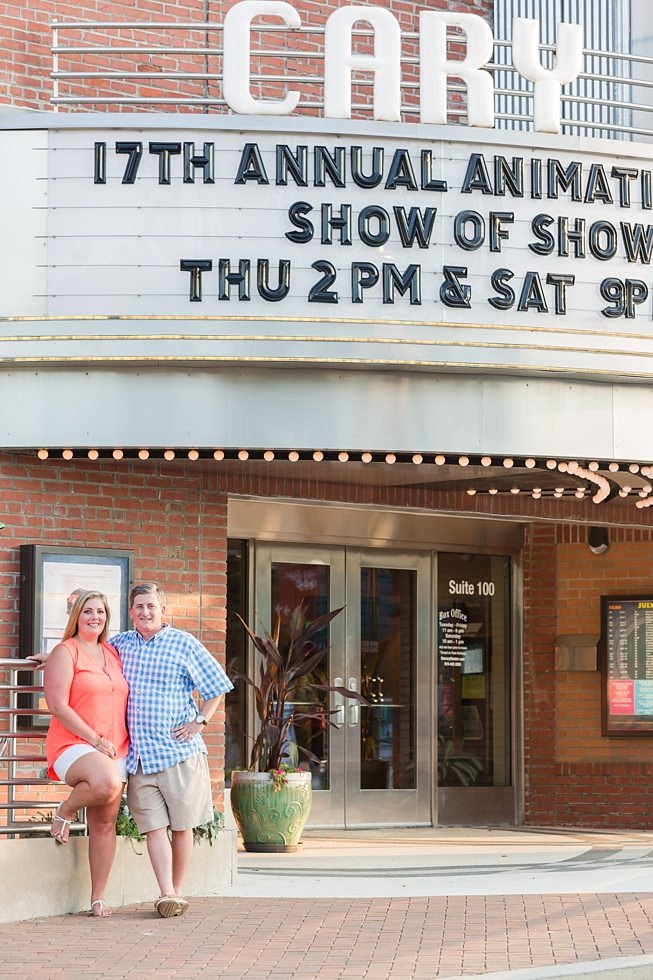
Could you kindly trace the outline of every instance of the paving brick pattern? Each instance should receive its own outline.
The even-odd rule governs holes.
[[[652,893],[617,895],[512,896],[391,899],[258,899],[210,898],[193,900],[191,913],[183,919],[163,920],[153,914],[150,905],[118,910],[110,920],[93,919],[85,914],[0,926],[0,978],[42,980],[188,980],[216,978],[227,980],[424,980],[453,975],[569,963],[653,952],[653,897]]]

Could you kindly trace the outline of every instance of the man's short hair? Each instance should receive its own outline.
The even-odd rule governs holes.
[[[129,600],[129,607],[132,608],[136,597],[140,595],[152,594],[156,594],[157,597],[161,606],[164,606],[166,601],[166,596],[164,592],[157,583],[151,582],[145,582],[136,586],[131,590]]]

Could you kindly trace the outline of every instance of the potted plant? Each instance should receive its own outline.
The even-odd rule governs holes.
[[[298,709],[294,696],[298,686],[333,692],[368,703],[361,695],[343,688],[315,682],[310,678],[329,651],[312,640],[343,610],[338,608],[307,623],[302,603],[292,611],[289,621],[289,644],[283,653],[278,642],[281,624],[279,616],[273,635],[263,628],[263,636],[258,636],[240,619],[261,658],[257,682],[242,673],[235,674],[254,690],[259,729],[251,749],[249,769],[232,771],[231,807],[247,851],[289,852],[298,850],[300,837],[309,814],[312,800],[311,772],[299,770],[299,752],[319,763],[306,748],[298,745],[290,735],[295,725],[308,724],[335,727],[329,716],[335,712],[318,703],[311,715]]]

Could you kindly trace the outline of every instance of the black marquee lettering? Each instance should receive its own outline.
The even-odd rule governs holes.
[[[394,190],[399,187],[403,187],[410,191],[417,191],[418,188],[408,150],[404,149],[399,149],[395,151],[388,175],[385,185],[386,189]]]
[[[565,170],[557,159],[548,159],[548,198],[557,199],[559,190],[566,191],[571,187],[571,199],[578,202],[582,201],[582,163],[577,161],[570,164]]]
[[[594,203],[596,200],[600,200],[604,203],[613,203],[613,198],[603,166],[600,164],[592,164],[589,175],[586,189],[585,198],[585,203]]]
[[[601,310],[602,315],[608,318],[614,318],[621,317],[624,313],[625,306],[624,301],[625,292],[623,283],[619,278],[610,277],[603,280],[600,285],[600,293],[602,298],[612,305]]]
[[[471,210],[467,210],[458,213],[455,217],[454,221],[453,232],[454,239],[457,245],[464,250],[469,251],[478,249],[483,243],[485,239],[485,223],[484,219],[478,212]],[[466,232],[466,226],[468,223],[472,224],[474,230],[472,238],[467,237]]]
[[[540,241],[540,243],[529,243],[528,248],[538,255],[548,255],[553,252],[555,245],[555,240],[553,236],[547,229],[554,221],[553,217],[544,213],[535,216],[531,223],[531,228],[534,234]]]
[[[570,230],[568,217],[560,216],[558,219],[558,256],[569,256],[569,243],[573,243],[575,258],[586,258],[586,221],[582,218],[575,219],[574,228]]]
[[[447,192],[448,188],[447,181],[440,179],[434,179],[432,176],[432,151],[427,149],[421,151],[421,189],[429,191]]]
[[[471,286],[461,283],[459,280],[467,277],[468,271],[467,267],[451,266],[443,266],[443,275],[444,279],[440,287],[439,294],[441,300],[445,306],[456,308],[470,308],[471,304]]]
[[[483,154],[474,153],[470,157],[460,193],[471,193],[475,190],[479,190],[485,195],[491,195],[493,191],[490,177]]]
[[[314,187],[325,187],[327,173],[335,187],[345,188],[345,147],[334,147],[333,156],[329,154],[328,148],[320,145],[314,147]]]
[[[277,144],[276,149],[276,185],[286,186],[288,182],[288,174],[290,174],[297,185],[304,187],[308,185],[307,174],[307,162],[308,146],[298,146],[294,155],[289,146],[284,144]]]
[[[321,244],[332,245],[332,232],[335,228],[340,234],[340,244],[345,245],[352,245],[352,207],[348,204],[342,204],[339,216],[333,216],[333,206],[329,203],[323,203],[321,207]]]
[[[531,199],[542,199],[542,160],[538,158],[533,158],[531,161]]]
[[[335,267],[329,262],[325,260],[319,260],[313,263],[311,267],[322,274],[322,278],[311,287],[308,296],[308,302],[338,304],[338,292],[329,290],[329,287],[333,285],[336,280],[337,274]]]
[[[313,207],[307,202],[302,201],[292,204],[288,211],[288,215],[291,223],[301,230],[297,231],[286,232],[285,235],[291,242],[303,244],[310,242],[314,236],[314,228],[313,224],[305,215],[312,211]]]
[[[509,232],[501,226],[504,224],[514,224],[514,213],[510,212],[490,212],[489,218],[490,236],[490,252],[501,252],[502,248],[501,241],[509,239]]]
[[[518,311],[527,311],[531,309],[535,309],[539,312],[548,312],[548,308],[539,274],[536,272],[530,271],[526,273],[518,305]]]
[[[426,208],[423,215],[419,208],[411,208],[407,216],[404,207],[394,206],[394,213],[403,248],[411,248],[416,241],[421,249],[428,248],[437,212],[437,208]]]
[[[180,262],[180,271],[186,271],[190,273],[190,285],[189,298],[191,302],[202,302],[202,273],[212,271],[213,264],[211,259],[182,259]]]
[[[142,142],[126,142],[120,141],[115,143],[115,152],[118,154],[128,154],[128,158],[122,180],[122,184],[134,184],[142,158],[143,146]]]
[[[286,298],[290,289],[290,284],[291,262],[280,258],[278,270],[278,286],[273,290],[269,285],[269,259],[259,259],[257,263],[257,289],[261,297],[268,302],[278,302]]]
[[[652,190],[651,171],[641,170],[641,203],[642,209],[650,210],[653,206],[653,199]]]
[[[362,167],[362,146],[352,146],[350,151],[351,159],[351,172],[352,178],[357,185],[363,188],[374,188],[380,183],[383,177],[384,163],[384,147],[372,147],[372,172],[368,175],[364,175]]]
[[[363,290],[371,288],[378,283],[379,277],[378,268],[371,263],[363,262],[353,262],[351,268],[352,284],[352,303],[363,303]]]
[[[359,215],[358,224],[359,235],[364,244],[373,247],[379,247],[385,244],[388,240],[390,236],[390,219],[388,214],[382,207],[375,205],[370,205],[362,210]],[[378,231],[376,235],[372,234],[370,227],[370,222],[375,219],[378,220],[379,226]]]
[[[620,206],[623,208],[630,208],[631,204],[631,180],[636,179],[639,173],[637,169],[612,166],[611,176],[619,180]]]
[[[639,259],[642,264],[650,264],[653,251],[653,227],[648,225],[645,233],[643,225],[639,223],[632,225],[626,222],[621,222],[621,227],[626,255],[629,262],[635,262]]]
[[[231,286],[238,286],[238,297],[240,301],[250,301],[250,259],[239,260],[237,273],[231,271],[230,259],[218,259],[218,301],[230,301]]]
[[[181,154],[181,143],[163,142],[150,142],[149,147],[149,153],[153,155],[158,155],[159,159],[159,176],[158,181],[160,185],[169,185],[171,182],[171,156]]]
[[[196,169],[201,169],[203,173],[203,183],[208,184],[215,184],[215,163],[214,159],[215,153],[213,142],[205,142],[203,146],[203,156],[196,155],[195,150],[195,144],[191,142],[185,142],[183,146],[183,183],[194,183]]]
[[[500,268],[493,272],[491,278],[491,285],[499,295],[487,299],[490,305],[499,310],[506,310],[511,309],[515,301],[515,294],[513,289],[506,283],[513,278],[514,274],[510,269],[504,268]]]
[[[589,247],[594,257],[602,261],[605,261],[613,258],[617,250],[617,235],[616,230],[610,222],[604,221],[597,221],[591,225],[589,235]],[[601,244],[601,236],[605,235],[605,248]]]
[[[554,285],[555,289],[555,295],[554,299],[555,307],[555,313],[558,315],[566,315],[567,311],[567,287],[575,284],[575,276],[572,274],[552,274],[547,274],[546,281],[548,285]]]
[[[421,305],[421,266],[417,264],[412,264],[408,266],[404,273],[400,273],[396,266],[391,263],[384,263],[382,268],[383,274],[383,304],[394,304],[395,288],[402,297],[409,290],[410,305]]]
[[[502,156],[494,156],[494,192],[495,196],[505,196],[507,187],[513,197],[523,197],[523,158],[519,157],[513,157],[512,162],[512,169],[508,164],[506,158]]]
[[[267,185],[269,182],[259,148],[257,143],[247,143],[243,150],[236,177],[235,184],[243,185],[251,180],[255,180],[258,184]]]
[[[94,146],[94,184],[106,184],[106,142],[96,142]]]

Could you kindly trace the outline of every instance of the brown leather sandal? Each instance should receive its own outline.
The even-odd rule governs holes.
[[[168,896],[162,896],[155,904],[155,909],[160,916],[166,918],[185,915],[189,910],[189,903],[183,898],[179,896],[170,895]]]

